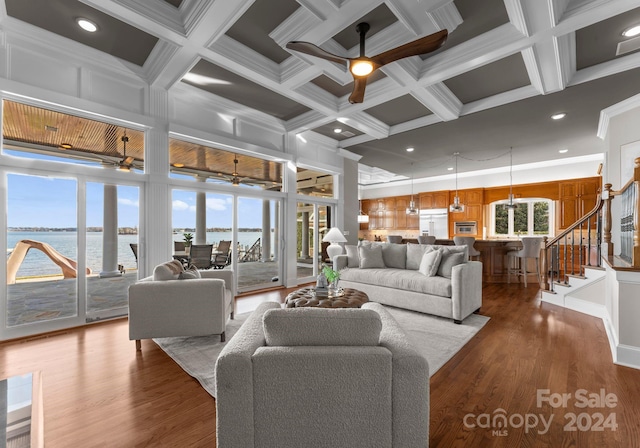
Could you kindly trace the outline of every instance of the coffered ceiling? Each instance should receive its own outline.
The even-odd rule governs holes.
[[[223,98],[281,119],[287,130],[296,133],[310,130],[336,140],[338,146],[361,156],[362,173],[383,171],[405,176],[425,177],[446,174],[457,152],[459,172],[509,165],[508,150],[512,146],[514,165],[603,152],[603,143],[595,136],[600,110],[640,92],[640,37],[627,53],[616,55],[618,43],[632,39],[621,36],[624,30],[640,23],[640,4],[635,0],[152,0],[0,0],[0,24],[22,25],[35,32],[51,32],[113,56],[113,64],[124,64],[149,83],[169,89],[177,84]],[[350,73],[336,64],[285,49],[288,40],[308,41],[334,54],[355,57],[360,53],[355,25],[364,20],[372,26],[365,43],[369,57],[445,28],[450,32],[446,44],[435,52],[386,64],[369,79],[363,103],[351,104],[347,101],[353,85]],[[85,17],[97,23],[98,31],[88,35],[74,24],[77,17]],[[553,122],[551,114],[565,112],[566,118]],[[376,182],[376,176],[361,176],[362,183]]]

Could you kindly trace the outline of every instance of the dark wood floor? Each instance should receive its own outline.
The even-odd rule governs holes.
[[[613,365],[603,323],[598,319],[540,302],[536,288],[513,285],[490,285],[484,288],[482,313],[492,319],[463,349],[434,375],[431,381],[431,447],[640,447],[640,370]],[[44,337],[0,344],[0,376],[4,377],[36,370],[42,371],[44,389],[45,441],[47,447],[212,447],[215,443],[215,406],[213,398],[151,341],[143,341],[142,353],[136,353],[134,343],[128,340],[127,320],[107,322]],[[618,398],[616,407],[580,407],[582,390],[591,393],[613,394]],[[239,298],[238,312],[248,311],[264,300],[282,300],[288,291],[282,290]],[[551,393],[571,394],[566,407],[553,408],[547,402],[537,405],[537,391],[546,389]],[[493,419],[497,415],[507,416],[507,427],[498,428],[499,419]],[[600,419],[615,414],[616,430],[611,429],[612,417]],[[547,432],[540,418],[551,422]],[[525,417],[532,427],[519,426]],[[572,425],[571,412],[578,417]]]

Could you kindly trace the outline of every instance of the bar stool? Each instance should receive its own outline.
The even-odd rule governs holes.
[[[431,235],[420,235],[417,237],[419,245],[420,244],[435,244],[436,238],[435,236]]]
[[[511,274],[524,277],[524,284],[527,288],[528,262],[529,259],[535,259],[536,271],[538,280],[538,284],[540,284],[541,280],[539,264],[539,259],[541,247],[543,241],[543,237],[524,237],[521,239],[523,247],[521,250],[508,252],[507,255],[508,260],[507,277],[508,283],[510,283]]]
[[[468,257],[470,261],[474,257],[479,257],[482,253],[476,249],[475,249],[474,245],[475,241],[475,237],[468,237],[454,236],[453,240],[455,245],[459,246],[466,245],[468,246]]]

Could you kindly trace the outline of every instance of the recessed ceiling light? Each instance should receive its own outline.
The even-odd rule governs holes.
[[[625,37],[634,37],[638,35],[640,35],[640,25],[635,25],[637,26],[634,26],[625,30],[622,34]]]
[[[454,167],[448,167],[447,170],[449,171],[453,171],[454,169]]]
[[[414,148],[413,147],[410,147],[406,148],[406,151],[409,152],[413,152],[414,150]]]
[[[76,21],[79,26],[83,29],[88,32],[94,32],[98,29],[97,25],[93,22],[85,18],[77,18]]]
[[[558,152],[562,154],[567,153],[568,151],[568,149],[560,149]]]
[[[552,119],[555,120],[559,120],[565,117],[566,115],[566,113],[562,112],[563,113],[558,113],[551,116]]]
[[[61,143],[59,146],[60,149],[64,149],[64,150],[73,148],[72,147],[72,145],[68,143]]]
[[[342,129],[340,128],[335,128],[334,127],[333,132],[338,134],[342,132]]]

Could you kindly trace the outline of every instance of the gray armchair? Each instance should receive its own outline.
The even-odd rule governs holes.
[[[148,277],[137,282],[129,287],[129,340],[136,340],[136,350],[141,348],[140,340],[149,338],[185,336],[197,336],[220,334],[221,340],[225,341],[225,330],[228,319],[234,317],[235,293],[233,270],[205,271],[198,271],[199,278],[180,279],[184,272],[180,262],[175,260],[156,266],[153,277]]]
[[[260,305],[221,352],[216,364],[216,390],[217,446],[221,448],[356,447],[427,447],[429,432],[429,372],[427,362],[408,342],[404,333],[390,314],[378,303],[366,303],[362,309],[321,309],[307,308],[281,309],[278,303],[268,302]]]

